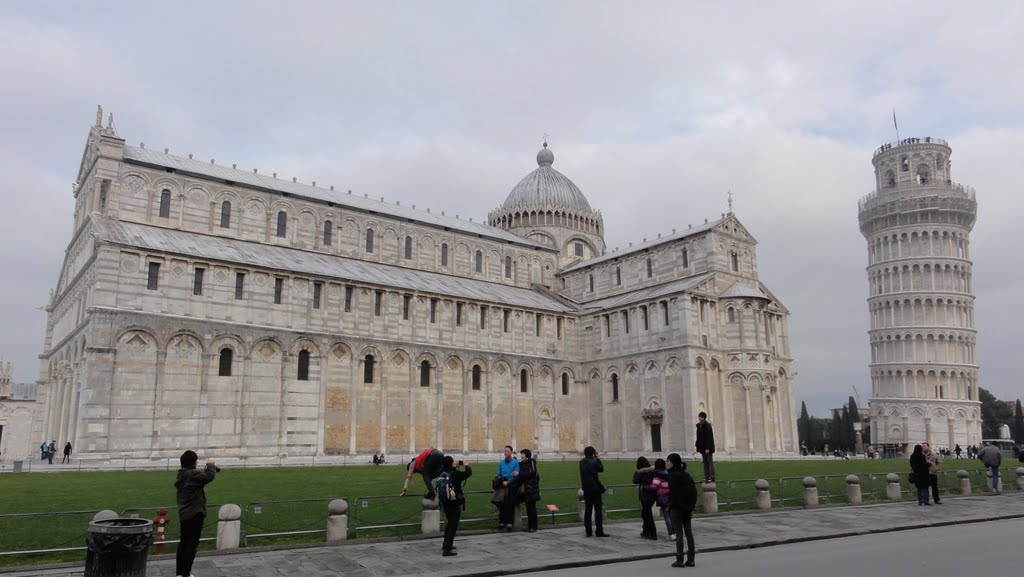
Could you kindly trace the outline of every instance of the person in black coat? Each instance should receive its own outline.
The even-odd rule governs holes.
[[[699,421],[696,426],[696,434],[695,449],[702,456],[704,471],[704,477],[702,482],[714,482],[716,473],[713,459],[713,455],[715,451],[715,445],[713,429],[711,423],[707,421],[707,414],[703,411],[698,414]]]
[[[909,460],[912,473],[914,476],[913,484],[917,487],[917,499],[919,505],[930,505],[929,498],[930,479],[929,470],[929,465],[925,454],[924,454],[922,445],[918,444],[914,448],[913,452]]]
[[[681,456],[674,452],[667,457],[669,476],[670,502],[669,508],[674,529],[678,532],[681,527],[687,544],[684,551],[683,539],[676,537],[676,561],[671,565],[675,567],[693,567],[695,558],[695,544],[692,529],[692,515],[696,505],[697,497],[697,492],[694,480],[686,471],[686,464],[682,462]]]
[[[599,537],[606,537],[610,536],[603,531],[602,504],[602,498],[605,488],[599,479],[599,473],[603,472],[603,467],[595,447],[587,446],[584,450],[584,458],[579,462],[581,484],[581,488],[584,494],[585,508],[584,521],[586,536],[590,537],[595,534]],[[596,526],[596,534],[592,530],[592,515]]]
[[[641,456],[637,458],[636,467],[633,477],[633,483],[638,485],[638,495],[641,506],[642,528],[641,537],[652,540],[657,540],[657,532],[652,510],[656,500],[656,492],[650,488],[656,470],[650,463],[646,457]]]
[[[541,498],[539,487],[539,477],[536,460],[532,456],[531,449],[521,449],[520,467],[517,479],[520,487],[519,500],[524,503],[527,515],[527,532],[535,532],[538,527],[538,521],[536,504]]]
[[[472,476],[472,470],[470,466],[466,465],[460,460],[457,465],[452,456],[445,456],[443,466],[442,474],[448,474],[449,482],[454,489],[456,498],[443,504],[443,509],[446,519],[446,523],[442,547],[442,556],[449,556],[457,555],[454,544],[454,539],[461,517],[461,513],[465,506],[465,498],[462,486],[467,479]]]

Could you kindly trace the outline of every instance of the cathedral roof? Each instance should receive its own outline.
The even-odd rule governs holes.
[[[600,263],[622,258],[635,253],[650,249],[656,246],[706,232],[718,225],[725,219],[721,219],[668,235],[662,236],[633,246],[625,250],[612,252],[587,260],[582,260],[563,270],[560,274],[566,273],[586,268]]]
[[[714,276],[714,273],[704,273],[655,286],[629,291],[616,295],[588,302],[582,305],[584,311],[593,311],[620,307],[639,302],[646,302],[677,293],[693,289]]]
[[[524,177],[513,189],[499,209],[501,211],[557,210],[576,214],[589,215],[594,212],[586,198],[577,186],[567,177],[552,167],[554,156],[545,141],[543,149],[537,154],[538,168]]]
[[[727,289],[720,294],[720,298],[755,298],[772,300],[769,296],[759,288],[752,287],[737,281]]]
[[[109,219],[97,218],[94,222],[98,238],[114,244],[217,261],[291,272],[317,277],[360,282],[411,291],[425,292],[511,306],[562,313],[572,313],[573,309],[559,301],[538,291],[468,278],[364,261],[340,256],[195,233]]]
[[[450,229],[518,245],[551,250],[551,247],[532,241],[482,222],[477,222],[390,203],[362,196],[344,193],[247,171],[134,146],[124,146],[124,157],[127,162],[165,168],[172,168],[178,171],[311,199],[365,212],[372,212],[402,219],[410,219],[423,224]]]

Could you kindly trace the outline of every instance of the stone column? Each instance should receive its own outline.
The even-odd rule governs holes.
[[[422,509],[421,524],[421,530],[422,534],[436,534],[440,532],[440,515],[439,504],[437,500],[429,500],[425,498],[421,500]]]
[[[862,504],[862,492],[858,476],[854,475],[848,475],[845,480],[847,484],[847,497],[849,505]]]
[[[899,482],[899,476],[893,472],[886,475],[886,496],[888,500],[895,501],[901,501],[901,490]]]
[[[582,489],[579,489],[577,493],[578,515],[579,521],[582,522],[584,521],[585,513],[585,504],[584,493]]]
[[[234,504],[226,504],[219,509],[216,545],[217,550],[232,549],[239,548],[240,544],[240,524],[241,510],[239,506]]]
[[[759,479],[755,481],[756,497],[756,507],[760,510],[767,510],[771,508],[770,486],[767,480],[763,479]]]
[[[1015,473],[1017,477],[1016,484],[1018,490],[1024,491],[1024,467],[1019,467],[1015,469]]]
[[[328,513],[326,531],[326,541],[329,543],[335,543],[347,540],[348,518],[347,516],[348,504],[344,499],[333,499],[328,506]]]
[[[813,508],[819,505],[818,491],[816,485],[817,483],[815,478],[809,476],[803,478],[802,482],[804,487],[803,495],[805,508]]]
[[[971,495],[971,487],[969,473],[965,470],[959,470],[955,473],[958,479],[959,492],[960,496],[967,496]]]
[[[704,513],[718,513],[718,503],[716,483],[712,482],[702,484],[703,510]]]

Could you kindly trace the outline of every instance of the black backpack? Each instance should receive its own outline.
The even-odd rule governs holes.
[[[441,504],[452,503],[456,502],[457,498],[456,489],[449,472],[443,472],[438,477],[436,483],[436,493]]]

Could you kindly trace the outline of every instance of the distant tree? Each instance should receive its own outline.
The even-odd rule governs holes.
[[[859,413],[859,409],[856,401],[853,396],[850,396],[848,400],[848,408],[850,415],[851,422],[857,423],[861,421],[861,417]]]
[[[842,446],[843,438],[843,426],[842,417],[840,411],[833,411],[833,416],[830,427],[829,444],[829,450],[830,452]]]
[[[1017,399],[1015,406],[1014,426],[1013,426],[1015,442],[1019,444],[1024,443],[1024,412],[1022,412],[1022,404],[1020,399]]]
[[[805,402],[802,402],[800,416],[798,419],[798,434],[800,442],[804,444],[809,449],[813,447],[812,440],[812,433],[813,429],[812,422],[807,409]]]
[[[1001,425],[1005,424],[1010,425],[1014,417],[1013,412],[1006,403],[996,398],[986,389],[979,387],[979,400],[981,401],[982,433],[984,439],[994,439],[998,438],[998,432]]]

